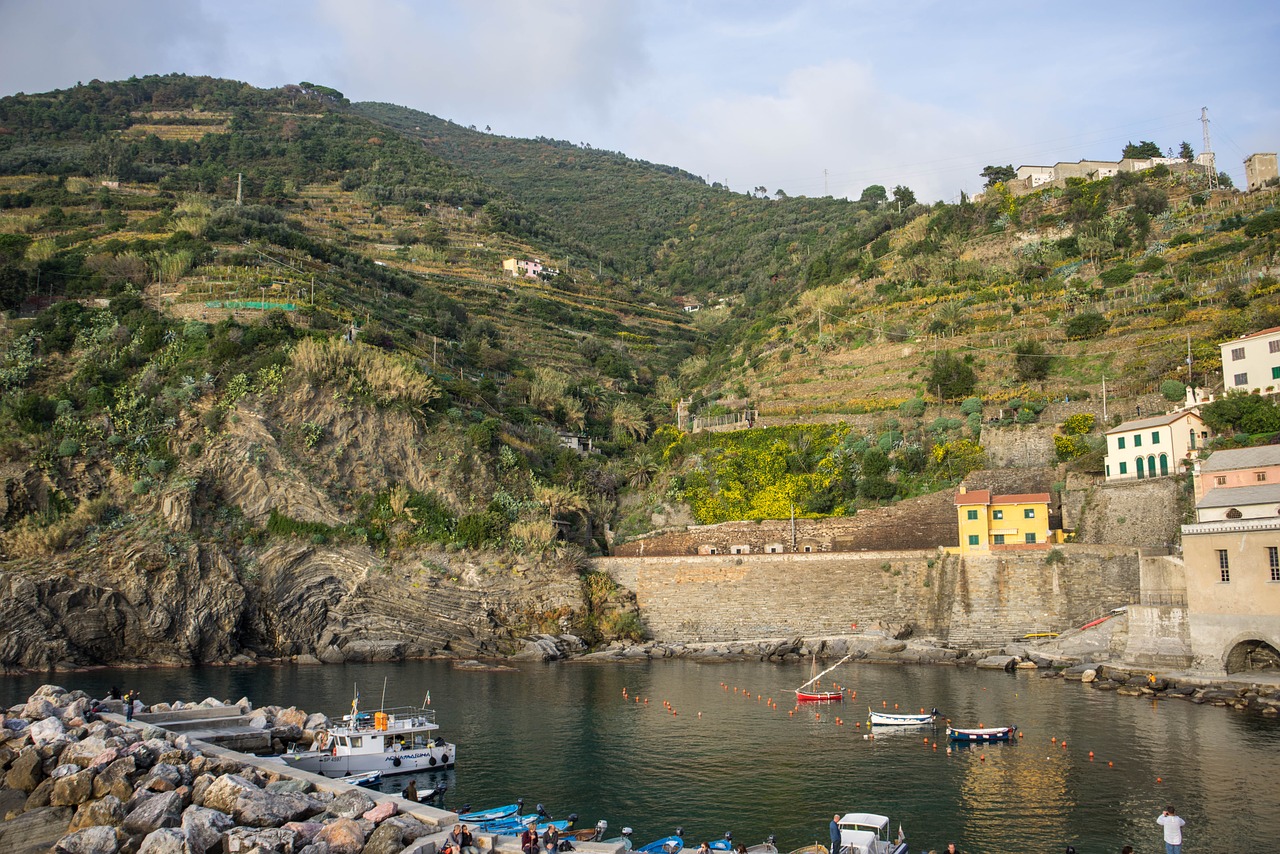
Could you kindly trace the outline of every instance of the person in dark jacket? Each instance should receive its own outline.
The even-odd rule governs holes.
[[[840,817],[839,814],[835,814],[829,826],[831,846],[830,850],[831,854],[838,854],[841,847],[841,834],[838,822]]]

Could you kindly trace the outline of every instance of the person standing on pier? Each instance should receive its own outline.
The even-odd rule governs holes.
[[[1174,807],[1170,805],[1166,807],[1161,816],[1157,817],[1156,823],[1163,827],[1163,831],[1166,854],[1180,854],[1182,839],[1182,828],[1186,821],[1176,814]]]
[[[830,849],[830,854],[839,854],[841,846],[841,834],[838,822],[840,817],[839,814],[834,814],[829,826],[831,846]]]

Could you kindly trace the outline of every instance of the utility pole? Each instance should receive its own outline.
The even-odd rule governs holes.
[[[1196,400],[1196,396],[1194,384],[1192,378],[1192,361],[1191,340],[1189,334],[1187,336],[1187,355],[1186,360],[1188,375],[1187,385],[1190,390],[1190,397],[1193,402]]]
[[[238,173],[237,183],[236,206],[242,206],[242,181],[243,177],[242,173]]]
[[[1217,189],[1217,174],[1215,158],[1211,148],[1209,126],[1209,120],[1207,114],[1207,107],[1202,107],[1201,119],[1203,131],[1203,147],[1202,154],[1209,171],[1209,185],[1211,189]]]
[[[1104,430],[1107,423],[1107,404],[1106,381],[1105,375],[1102,376],[1102,397]]]

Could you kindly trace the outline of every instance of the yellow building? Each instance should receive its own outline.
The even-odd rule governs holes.
[[[955,497],[959,529],[959,554],[989,553],[999,551],[1046,549],[1053,540],[1049,526],[1049,493],[994,495],[988,490],[970,490],[962,486]]]

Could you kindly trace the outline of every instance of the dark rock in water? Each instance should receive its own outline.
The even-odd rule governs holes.
[[[193,805],[185,810],[182,816],[181,827],[185,834],[191,854],[205,854],[212,851],[219,851],[222,834],[234,826],[234,822],[229,816],[216,810]]]
[[[95,826],[72,832],[59,839],[52,849],[56,854],[117,854],[120,850],[119,838],[114,828],[103,826]]]
[[[1120,687],[1121,683],[1108,679],[1094,682],[1092,686],[1095,690],[1108,691],[1112,691],[1116,690]]]
[[[1082,679],[1085,672],[1094,669],[1090,664],[1078,664],[1063,670],[1062,677],[1068,680],[1079,681]]]

